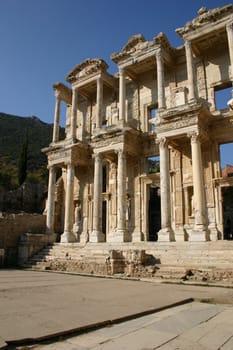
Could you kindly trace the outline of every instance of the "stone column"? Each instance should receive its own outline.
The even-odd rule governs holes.
[[[201,148],[199,136],[197,133],[193,133],[189,136],[191,136],[191,149],[192,161],[193,183],[193,197],[194,195],[193,204],[194,216],[195,222],[194,229],[188,240],[197,241],[207,241],[206,213],[205,196],[205,191],[203,175],[202,157],[201,152]]]
[[[124,122],[125,120],[125,109],[126,91],[125,74],[125,72],[123,68],[119,68],[119,120]]]
[[[189,92],[188,97],[189,102],[193,100],[195,100],[195,77],[194,72],[193,57],[191,43],[189,40],[186,40],[185,43],[186,60],[187,68],[188,84],[188,88]]]
[[[171,226],[171,211],[170,188],[170,184],[169,161],[169,156],[168,143],[166,137],[159,139],[160,161],[160,184],[161,206],[161,229],[158,234],[158,241],[169,241],[173,240]]]
[[[119,150],[118,153],[118,157],[117,178],[117,226],[116,241],[120,242],[124,242],[128,240],[126,229],[126,157],[123,151],[124,150]]]
[[[231,70],[231,78],[233,81],[233,23],[228,23],[226,27],[228,40],[229,54],[230,58]]]
[[[56,177],[56,170],[54,166],[50,166],[52,167],[49,167],[49,173],[48,190],[47,207],[46,226],[46,233],[49,234],[53,234],[54,232],[54,220],[55,204],[54,200]]]
[[[55,142],[59,141],[59,135],[60,117],[60,106],[61,102],[60,93],[59,91],[55,90],[56,103],[55,104],[54,122],[53,131],[53,137],[52,142]]]
[[[78,94],[78,90],[77,88],[73,88],[72,91],[72,100],[71,117],[71,133],[70,131],[71,138],[74,142],[76,139],[76,135],[77,117],[77,112]]]
[[[96,128],[101,128],[102,122],[102,114],[103,96],[103,81],[102,77],[98,77],[97,80],[97,88],[96,105]]]
[[[61,236],[61,243],[70,243],[75,241],[75,237],[72,231],[73,225],[73,199],[74,179],[74,169],[72,164],[68,162],[67,166],[66,181],[65,203],[65,211],[64,228],[64,232]]]
[[[102,214],[102,158],[101,154],[97,153],[98,154],[95,154],[94,177],[94,189],[93,210],[93,230],[90,236],[90,242],[101,242],[105,241],[105,236],[102,232],[102,228],[101,226],[102,220],[101,221]]]
[[[161,109],[165,108],[165,96],[164,77],[164,66],[162,54],[162,50],[160,48],[160,50],[156,52],[157,70],[157,81],[158,99],[158,108],[162,108]]]

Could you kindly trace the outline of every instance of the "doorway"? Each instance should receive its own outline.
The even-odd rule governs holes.
[[[102,204],[102,233],[106,235],[107,223],[107,201],[103,201]]]
[[[223,209],[223,230],[224,230],[223,234],[223,238],[226,240],[233,240],[233,187],[223,187],[222,189]]]
[[[157,241],[158,237],[158,232],[161,228],[161,212],[160,193],[160,189],[161,188],[157,187],[150,186],[149,191],[149,198],[148,219],[149,237],[149,241]]]

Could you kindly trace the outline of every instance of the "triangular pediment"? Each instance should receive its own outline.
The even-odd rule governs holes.
[[[107,63],[103,60],[98,58],[93,58],[95,59],[88,59],[74,67],[68,74],[66,78],[68,82],[72,83],[78,80],[81,80],[86,77],[92,75],[102,72],[106,72],[108,68],[108,67]]]
[[[220,20],[228,15],[232,15],[233,13],[233,5],[231,4],[225,6],[212,9],[209,10],[205,7],[200,8],[198,12],[198,16],[193,19],[193,20],[186,23],[184,27],[176,29],[176,31],[181,37],[186,34],[188,33],[209,25],[213,25],[215,22]]]
[[[128,41],[121,51],[117,53],[114,53],[111,55],[111,59],[116,63],[117,63],[121,60],[131,56],[140,51],[147,46],[148,43],[142,34],[138,34],[130,37]]]
[[[138,34],[130,37],[127,43],[123,48],[122,51],[124,52],[128,52],[132,50],[137,50],[141,45],[143,43],[146,41],[143,35],[142,34]]]

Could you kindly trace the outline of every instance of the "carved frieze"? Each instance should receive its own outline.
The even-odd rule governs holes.
[[[166,131],[173,130],[183,129],[190,126],[195,125],[198,123],[198,117],[195,115],[189,114],[182,118],[176,118],[172,120],[162,122],[157,128],[158,129],[158,133]]]

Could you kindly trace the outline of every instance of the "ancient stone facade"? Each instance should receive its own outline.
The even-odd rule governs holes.
[[[107,64],[101,59],[89,59],[75,67],[67,76],[67,82],[71,84],[70,88],[61,83],[53,84],[56,98],[53,139],[49,147],[44,150],[48,157],[49,179],[47,206],[47,234],[56,234],[58,242],[70,242],[93,243],[104,242],[181,241],[213,241],[224,238],[223,192],[233,187],[232,177],[224,178],[221,173],[220,160],[220,144],[233,142],[233,101],[230,93],[227,99],[225,109],[219,109],[216,102],[216,92],[232,86],[233,76],[233,5],[211,10],[201,8],[196,18],[176,31],[184,41],[183,45],[177,48],[171,46],[165,34],[160,33],[151,41],[147,41],[141,34],[132,36],[120,52],[112,54],[111,58],[118,66],[118,72],[114,75],[109,74]],[[66,136],[64,140],[59,140],[59,131],[61,102],[66,103]]]

